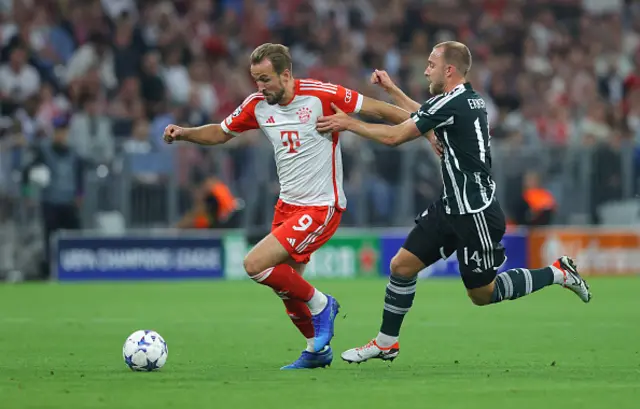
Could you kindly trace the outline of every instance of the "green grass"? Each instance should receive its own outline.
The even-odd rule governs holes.
[[[285,315],[283,306],[270,290],[250,282],[220,282],[63,285],[53,284],[0,285],[0,407],[10,409],[35,408],[219,408],[439,408],[520,408],[637,408],[640,395],[640,281],[636,278],[591,279],[595,299],[587,306],[568,291],[553,287],[523,299],[488,307],[474,307],[468,300],[459,280],[421,280],[414,308],[405,320],[401,354],[392,364],[377,361],[351,366],[336,358],[331,368],[309,371],[279,371],[279,367],[295,359],[305,343]],[[314,284],[338,297],[343,307],[333,345],[335,353],[366,342],[378,332],[385,280],[362,281],[319,281]],[[166,338],[170,350],[167,365],[157,373],[134,373],[127,369],[121,357],[121,346],[131,331],[153,327]]]

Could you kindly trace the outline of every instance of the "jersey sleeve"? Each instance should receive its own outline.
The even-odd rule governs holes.
[[[255,107],[262,98],[256,97],[254,93],[253,95],[248,97],[239,107],[220,124],[225,133],[235,136],[243,132],[259,128],[259,125],[255,116]]]
[[[337,86],[337,90],[335,95],[332,101],[336,106],[346,113],[358,113],[362,106],[363,100],[363,96],[356,91],[346,88],[342,86]]]
[[[421,106],[417,111],[411,114],[411,118],[415,123],[421,133],[424,134],[433,129],[446,124],[451,121],[454,115],[452,104],[448,103],[448,98],[439,98],[432,101],[434,102],[428,101]]]

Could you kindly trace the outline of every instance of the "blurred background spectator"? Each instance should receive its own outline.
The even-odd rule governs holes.
[[[29,199],[33,196],[29,188],[39,184],[42,188],[41,203],[41,216],[43,223],[43,239],[45,252],[41,269],[41,278],[48,278],[49,268],[49,244],[53,233],[60,229],[73,230],[80,228],[80,219],[79,210],[82,200],[83,188],[84,164],[80,154],[70,142],[67,118],[59,118],[54,121],[53,125],[55,129],[52,137],[33,147],[23,170],[22,180],[24,196]]]
[[[510,218],[528,224],[522,210],[523,184],[533,183],[553,198],[553,210],[545,213],[544,223],[617,223],[616,215],[605,212],[607,203],[636,201],[640,151],[640,2],[615,0],[88,0],[0,0],[0,167],[0,196],[8,223],[36,223],[30,218],[20,218],[21,201],[15,173],[27,166],[26,152],[53,138],[58,118],[69,118],[69,145],[87,163],[81,219],[84,228],[112,228],[100,221],[106,213],[121,218],[121,227],[174,226],[191,209],[202,208],[202,174],[216,177],[247,205],[235,215],[239,227],[268,229],[278,189],[270,144],[259,132],[249,132],[223,146],[209,149],[183,144],[163,145],[161,135],[170,122],[192,127],[222,120],[256,89],[248,73],[248,56],[255,46],[267,41],[288,44],[294,57],[294,75],[338,83],[384,100],[387,96],[367,82],[373,68],[383,69],[418,102],[429,97],[424,71],[430,48],[439,41],[454,39],[467,43],[475,57],[469,79],[486,100],[492,132],[492,153],[499,195]],[[441,192],[439,163],[422,140],[397,149],[387,149],[346,133],[342,137],[349,210],[344,218],[345,226],[405,226]]]

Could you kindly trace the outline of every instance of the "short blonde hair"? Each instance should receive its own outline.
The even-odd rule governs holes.
[[[433,49],[439,48],[443,48],[443,56],[445,63],[455,66],[458,71],[464,76],[466,76],[470,69],[472,64],[472,58],[470,50],[465,44],[455,41],[446,41],[435,45]]]
[[[288,47],[280,44],[266,43],[259,46],[251,53],[250,60],[252,65],[261,63],[264,59],[268,59],[272,63],[274,70],[277,74],[282,74],[286,68],[292,72],[292,59]]]

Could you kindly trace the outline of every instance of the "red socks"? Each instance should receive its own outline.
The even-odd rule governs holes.
[[[283,301],[286,307],[288,315],[293,323],[303,335],[306,339],[314,338],[315,333],[312,321],[312,316],[309,309],[305,303],[299,300],[285,299]]]
[[[310,284],[290,266],[286,264],[280,264],[275,267],[268,269],[252,277],[253,280],[260,284],[265,285],[273,289],[281,298],[285,297],[289,299],[305,302],[309,301],[312,297],[315,291],[314,287]]]
[[[278,296],[283,300],[289,316],[293,323],[303,335],[307,339],[314,338],[315,333],[312,321],[312,316],[306,302],[312,298],[315,290],[309,283],[290,266],[286,264],[280,264],[273,268],[268,269],[257,275],[252,277],[253,280],[261,284],[271,287]]]

